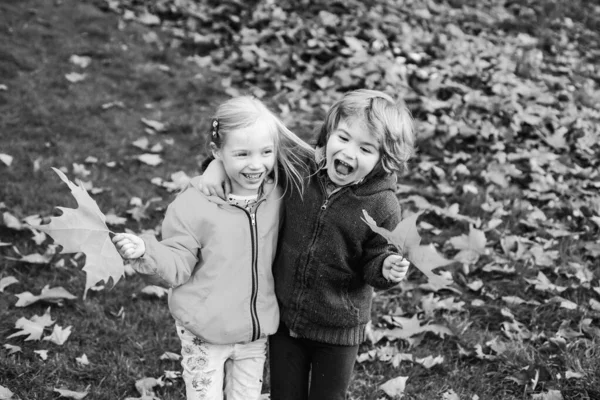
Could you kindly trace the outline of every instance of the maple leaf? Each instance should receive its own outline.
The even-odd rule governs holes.
[[[25,307],[34,303],[41,300],[53,303],[61,304],[64,299],[75,299],[76,297],[62,287],[49,288],[49,285],[46,285],[41,291],[40,295],[34,295],[30,292],[25,292],[18,294],[14,294],[19,298],[15,306],[18,307]]]
[[[363,221],[375,232],[383,236],[389,243],[394,245],[398,250],[402,254],[417,268],[426,275],[428,282],[424,288],[436,291],[449,287],[453,282],[451,276],[439,275],[433,272],[433,270],[453,262],[441,256],[432,245],[420,245],[421,238],[417,230],[416,222],[420,213],[414,214],[400,221],[393,231],[390,231],[377,225],[373,218],[363,209]]]
[[[123,261],[113,244],[109,235],[110,231],[106,225],[106,219],[96,203],[88,194],[81,182],[77,185],[70,181],[62,171],[52,168],[69,187],[79,206],[77,209],[57,207],[64,213],[60,216],[51,218],[50,224],[33,226],[37,229],[43,231],[52,237],[58,244],[62,245],[64,253],[71,253],[82,252],[86,254],[86,262],[83,269],[86,273],[86,283],[83,297],[85,300],[88,289],[94,286],[101,281],[107,283],[110,277],[115,285],[124,274],[124,266]]]
[[[8,344],[4,344],[3,348],[7,349],[8,353],[8,355],[11,355],[22,351],[21,347],[19,346],[12,345]]]
[[[41,359],[45,361],[48,357],[48,350],[34,350],[34,353],[38,354],[38,355]]]
[[[28,335],[25,341],[36,340],[40,340],[43,333],[45,327],[50,326],[55,323],[50,319],[50,308],[48,308],[46,312],[43,316],[34,315],[30,320],[24,317],[19,318],[15,324],[15,329],[22,329],[20,331],[8,336],[7,339],[15,337],[24,335]]]
[[[396,246],[398,250],[403,254],[407,254],[410,248],[420,244],[421,238],[417,231],[416,222],[421,213],[414,214],[400,221],[393,231],[390,231],[384,228],[379,227],[366,210],[363,210],[364,220],[374,232],[378,233],[388,240],[388,242]]]
[[[52,342],[58,345],[63,345],[71,334],[71,326],[66,327],[68,328],[63,328],[55,324],[52,334],[43,338],[43,340],[47,340]]]

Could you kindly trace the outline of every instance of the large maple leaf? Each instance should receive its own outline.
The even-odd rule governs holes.
[[[68,253],[83,252],[87,256],[83,269],[86,273],[86,283],[83,298],[85,299],[88,290],[102,280],[107,284],[110,277],[115,285],[124,274],[124,263],[112,242],[109,235],[110,231],[106,224],[106,218],[99,208],[97,204],[89,195],[80,181],[79,186],[71,182],[62,171],[52,168],[69,187],[78,204],[78,208],[74,209],[70,208],[56,207],[64,213],[60,216],[51,218],[50,223],[43,225],[34,225],[36,229],[43,231],[53,238],[56,243],[60,244],[63,248],[61,252]]]
[[[426,288],[435,291],[450,287],[453,281],[450,277],[437,274],[432,270],[453,262],[446,259],[439,254],[432,245],[420,245],[421,238],[417,230],[416,221],[420,213],[415,214],[400,221],[393,231],[388,230],[378,226],[371,216],[363,209],[364,220],[373,231],[383,236],[389,243],[394,245],[403,256],[405,257],[427,277],[428,281]]]

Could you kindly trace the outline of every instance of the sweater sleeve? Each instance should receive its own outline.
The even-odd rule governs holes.
[[[168,287],[176,287],[182,285],[189,279],[198,260],[198,253],[201,247],[196,233],[198,229],[192,230],[190,218],[184,218],[185,214],[182,209],[185,205],[184,194],[181,194],[168,208],[162,226],[162,238],[160,242],[152,235],[142,235],[146,248],[145,254],[133,262],[132,267],[139,273],[146,276],[150,281],[159,283]]]
[[[377,289],[388,289],[398,284],[391,282],[384,278],[382,272],[383,261],[390,255],[399,253],[394,245],[388,243],[384,237],[375,232],[372,232],[363,249],[363,272],[365,281],[370,285]],[[400,206],[394,197],[395,202],[391,202],[389,216],[377,225],[388,230],[393,230],[400,221]]]

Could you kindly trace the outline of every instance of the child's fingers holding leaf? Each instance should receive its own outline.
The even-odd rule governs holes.
[[[116,235],[112,240],[119,253],[123,258],[128,259],[132,259],[141,257],[145,252],[145,245],[144,240],[134,234],[121,233]]]
[[[402,280],[406,275],[410,262],[401,256],[395,254],[387,257],[384,261],[382,269],[382,273],[385,278],[390,281],[394,282],[398,282]]]

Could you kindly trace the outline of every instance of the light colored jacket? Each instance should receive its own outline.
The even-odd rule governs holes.
[[[250,342],[274,333],[277,329],[279,321],[279,311],[275,294],[272,267],[275,255],[280,222],[282,195],[281,189],[273,184],[265,184],[263,195],[252,213],[230,204],[215,196],[207,197],[193,183],[176,197],[167,209],[162,226],[162,241],[158,241],[153,235],[143,235],[147,253],[132,264],[136,271],[172,289],[169,296],[169,308],[176,321],[204,341],[216,344],[229,344]]]

